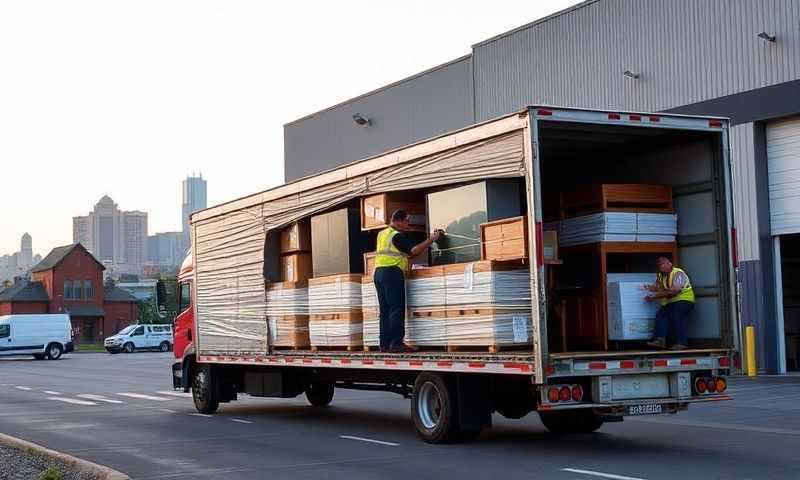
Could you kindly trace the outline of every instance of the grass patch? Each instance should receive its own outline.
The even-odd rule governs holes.
[[[75,352],[104,352],[106,351],[103,344],[93,344],[81,343],[75,347]]]
[[[54,467],[50,467],[39,476],[37,480],[61,480],[62,476],[60,470]]]

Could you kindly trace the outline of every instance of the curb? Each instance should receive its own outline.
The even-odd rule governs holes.
[[[88,473],[94,476],[99,480],[130,480],[129,476],[119,471],[66,454],[48,449],[42,446],[17,438],[0,433],[0,444],[19,449],[24,451],[30,449],[47,458],[58,461],[75,470],[82,473]]]

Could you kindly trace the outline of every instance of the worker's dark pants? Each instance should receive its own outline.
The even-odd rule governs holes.
[[[403,345],[405,330],[405,280],[404,273],[399,267],[380,267],[375,269],[374,278],[374,283],[377,293],[380,311],[380,350],[386,350]]]
[[[684,301],[676,301],[678,302],[669,303],[661,307],[656,315],[655,334],[655,338],[667,338],[668,334],[671,332],[676,344],[688,345],[688,331],[687,320],[688,316],[694,307],[694,302]]]

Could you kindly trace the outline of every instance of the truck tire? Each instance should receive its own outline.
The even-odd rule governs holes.
[[[539,412],[540,419],[546,428],[553,433],[565,433],[569,434],[576,433],[591,433],[599,429],[605,423],[590,409],[577,409],[573,410],[548,412]]]
[[[411,404],[412,417],[419,436],[426,442],[434,444],[445,443],[459,438],[457,395],[452,381],[445,377],[436,373],[422,372],[416,379],[414,386]]]
[[[47,359],[52,360],[57,360],[61,357],[63,352],[63,348],[60,344],[56,343],[52,343],[47,346],[46,353]]]
[[[209,365],[199,365],[195,368],[192,380],[192,396],[195,407],[198,412],[204,414],[212,414],[216,412],[220,404],[218,383]]]
[[[330,404],[334,396],[335,388],[333,382],[313,382],[306,388],[305,393],[307,399],[310,404],[315,407],[325,407]]]

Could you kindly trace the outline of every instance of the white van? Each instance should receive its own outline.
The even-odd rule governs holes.
[[[37,359],[47,358],[53,360],[59,359],[65,353],[73,351],[70,316],[66,314],[13,314],[15,315],[0,316],[0,356],[21,355],[32,355]]]
[[[161,325],[129,325],[116,334],[105,339],[104,346],[109,353],[118,353],[123,351],[127,353],[132,353],[138,349],[156,349],[163,352],[171,351],[173,343],[173,337],[172,326],[168,324]]]

